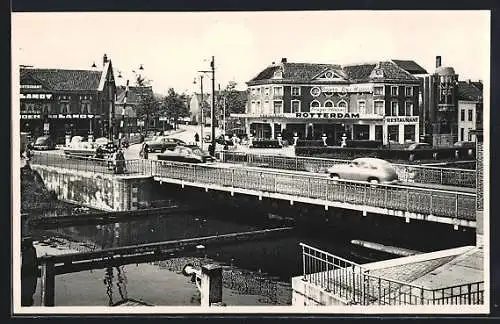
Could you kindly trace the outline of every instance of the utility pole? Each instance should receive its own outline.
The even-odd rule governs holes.
[[[211,64],[212,78],[212,95],[211,116],[211,149],[209,153],[210,155],[214,156],[215,150],[216,141],[215,140],[215,115],[214,111],[215,105],[215,60],[213,55],[212,58]]]
[[[201,119],[200,123],[201,127],[200,134],[200,147],[203,151],[203,147],[204,133],[203,135],[204,127],[204,114],[203,109],[204,103],[203,84],[203,75],[200,75],[200,79],[201,95],[201,101],[200,105]]]

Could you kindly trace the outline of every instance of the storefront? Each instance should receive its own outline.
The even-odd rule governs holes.
[[[384,144],[393,143],[397,143],[402,144],[410,142],[419,142],[419,117],[415,116],[402,116],[400,117],[385,117],[383,130]]]

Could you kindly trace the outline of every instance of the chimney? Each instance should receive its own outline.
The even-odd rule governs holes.
[[[436,56],[436,68],[442,67],[441,66],[441,56]]]
[[[273,60],[272,65],[275,65],[275,62]]]
[[[103,57],[103,66],[108,62],[108,58],[106,54],[104,54]]]
[[[468,79],[467,82],[469,84],[471,84],[471,79]]]
[[[287,63],[287,58],[282,58],[281,61],[281,63]]]

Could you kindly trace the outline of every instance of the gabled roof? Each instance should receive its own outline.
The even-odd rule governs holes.
[[[483,96],[482,91],[482,83],[480,82],[458,81],[458,99],[460,100],[477,101],[481,101]]]
[[[270,79],[274,77],[274,72],[281,70],[283,73],[282,80],[297,81],[310,80],[312,79],[322,72],[329,70],[341,70],[340,65],[332,64],[325,64],[303,63],[282,63],[270,66],[260,72],[257,76],[253,78],[250,82]]]
[[[357,81],[363,81],[369,78],[370,75],[373,70],[376,66],[376,64],[355,64],[357,65],[353,65],[343,66],[343,69],[350,80]]]
[[[27,68],[20,68],[20,78],[21,84],[25,84],[29,80],[34,80],[40,83],[46,90],[59,91],[73,91],[98,90],[100,80],[103,71],[83,70],[48,69]]]
[[[129,86],[129,90],[127,96],[127,105],[134,105],[138,103],[139,103],[140,99],[139,99],[141,95],[146,96],[153,96],[153,91],[151,86],[143,87],[133,86]],[[121,87],[117,87],[116,98],[116,104],[122,104],[124,103],[125,93],[126,87],[124,86],[119,86]]]
[[[392,59],[392,63],[393,62],[401,68],[410,73],[411,74],[427,74],[427,71],[422,67],[412,60],[400,60]]]

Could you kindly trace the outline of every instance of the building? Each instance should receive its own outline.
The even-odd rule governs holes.
[[[195,93],[190,96],[190,100],[188,106],[192,122],[199,123],[201,119],[201,114],[200,110],[202,99],[201,93]],[[224,100],[224,91],[215,91],[216,101],[216,125],[219,125],[219,121],[223,120]],[[203,93],[203,99],[205,107],[203,119],[204,119],[206,125],[211,125],[211,115],[212,97],[212,93]],[[247,99],[247,91],[242,91],[234,90],[235,95],[230,94],[238,102],[243,102],[242,107]],[[226,109],[230,109],[229,105],[232,103],[228,102],[226,104]],[[226,111],[226,118],[229,114],[229,111]]]
[[[138,120],[137,113],[138,108],[141,103],[141,98],[150,98],[155,97],[151,86],[128,86],[128,93],[125,86],[117,87],[115,106],[115,118],[118,124],[123,126],[122,130],[125,134],[136,133],[140,132],[141,128],[145,126],[143,120]],[[155,128],[155,119],[151,117],[149,129]],[[123,124],[121,124],[122,118],[123,120]]]
[[[482,129],[483,101],[483,85],[481,81],[475,82],[470,80],[466,81],[458,81],[458,107],[457,111],[458,113],[457,117],[458,129],[458,141],[475,141],[476,139],[473,131]]]
[[[117,136],[116,130],[114,126],[115,96],[116,89],[111,61],[104,54],[102,71],[92,70],[40,69],[20,66],[20,132],[27,132],[37,136],[48,134],[54,137],[58,143],[64,143],[67,136],[79,135],[91,138]]]
[[[290,63],[284,57],[279,64],[272,64],[261,71],[254,78],[247,82],[249,88],[248,100],[245,114],[233,114],[232,116],[245,118],[247,133],[251,133],[258,138],[276,138],[279,133],[286,139],[296,133],[300,138],[319,139],[325,134],[329,145],[339,145],[343,134],[354,140],[379,140],[386,144],[391,143],[419,142],[419,117],[418,104],[420,80],[392,60],[350,65],[299,63]]]

